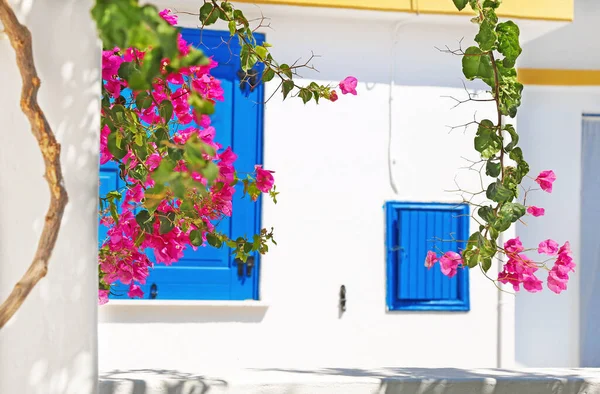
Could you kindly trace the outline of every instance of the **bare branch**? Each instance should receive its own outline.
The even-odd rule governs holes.
[[[64,185],[60,163],[60,147],[42,110],[39,106],[37,100],[37,95],[41,82],[36,71],[33,58],[31,33],[28,28],[19,22],[7,0],[0,0],[0,21],[4,25],[5,31],[15,52],[17,64],[22,78],[21,108],[31,124],[31,131],[37,140],[45,165],[45,177],[49,187],[50,195],[50,201],[43,228],[32,263],[26,272],[15,286],[9,296],[0,306],[0,329],[5,325],[20,307],[36,284],[46,275],[50,258],[55,246],[65,208],[68,198]]]

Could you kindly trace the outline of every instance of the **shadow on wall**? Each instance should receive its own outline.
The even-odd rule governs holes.
[[[94,25],[90,17],[91,0],[75,0],[51,1],[19,0],[11,2],[19,17],[32,31],[33,47],[36,68],[41,80],[39,103],[62,147],[61,161],[65,183],[69,198],[55,250],[49,265],[48,275],[37,285],[17,314],[2,331],[0,338],[0,393],[86,394],[95,392],[97,377],[96,342],[96,293],[97,273],[97,206],[99,134],[100,50]],[[21,80],[15,61],[14,52],[7,40],[0,40],[0,78],[4,92],[0,100],[0,122],[7,132],[0,136],[0,219],[0,301],[4,299],[31,263],[44,222],[49,196],[40,152],[27,120],[19,107]]]
[[[589,394],[600,393],[600,380],[591,374],[585,374],[580,370],[563,370],[553,374],[551,369],[545,372],[532,370],[528,371],[518,371],[498,369],[488,370],[467,370],[451,368],[442,369],[406,368],[358,369],[346,368],[328,368],[312,370],[290,369],[258,369],[254,371],[313,375],[318,376],[332,376],[366,378],[379,379],[379,390],[371,394],[461,394],[470,393],[493,394],[512,394],[519,393],[536,394],[559,393],[566,394],[584,393]]]
[[[215,388],[225,388],[229,385],[226,381],[219,379],[208,378],[204,376],[168,370],[155,370],[139,369],[141,370],[117,371],[113,371],[102,375],[100,380],[99,389],[99,394],[111,394],[115,393],[132,394],[148,394],[153,393],[176,394],[205,394]]]

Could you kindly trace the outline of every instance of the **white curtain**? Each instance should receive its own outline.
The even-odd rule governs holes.
[[[581,284],[580,290],[581,352],[581,367],[600,367],[600,116],[584,115],[582,130],[582,165],[581,260],[578,268]]]

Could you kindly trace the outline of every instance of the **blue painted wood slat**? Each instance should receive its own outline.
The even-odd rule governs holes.
[[[469,207],[465,204],[387,202],[386,207],[387,234],[386,238],[387,250],[387,305],[389,310],[432,310],[469,311],[468,269],[460,269],[455,278],[447,278],[441,272],[438,264],[429,270],[423,265],[428,250],[434,250],[440,255],[448,251],[460,252],[464,249],[469,233]]]

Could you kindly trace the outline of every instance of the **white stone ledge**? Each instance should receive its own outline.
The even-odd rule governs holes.
[[[100,374],[100,394],[246,394],[593,394],[600,393],[600,369],[545,369],[513,370],[483,369],[434,369],[400,368],[370,369],[330,368],[326,369],[245,369],[191,373],[160,370],[117,371]]]
[[[213,308],[268,308],[269,304],[263,301],[250,300],[238,301],[207,301],[185,300],[156,300],[143,299],[139,300],[111,300],[100,308],[123,307],[150,307],[173,306],[190,307]]]

